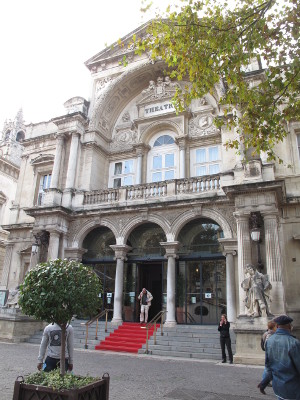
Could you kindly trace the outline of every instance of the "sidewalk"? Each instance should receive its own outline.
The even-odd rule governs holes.
[[[170,400],[257,400],[262,399],[267,400],[276,399],[271,388],[267,388],[267,396],[263,396],[256,387],[262,375],[263,367],[222,364],[214,361],[196,361],[187,359],[164,358],[145,355],[134,355],[119,353],[102,352],[91,350],[76,350],[74,356],[74,373],[82,375],[102,376],[107,371],[110,376],[110,400],[140,400],[144,398],[148,400],[157,400],[161,399]],[[18,375],[26,375],[36,371],[37,358],[39,346],[27,343],[11,344],[1,342],[0,347],[0,400],[12,400],[14,381]]]

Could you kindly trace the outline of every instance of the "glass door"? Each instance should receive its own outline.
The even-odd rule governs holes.
[[[116,263],[112,264],[97,264],[92,266],[99,277],[101,281],[103,286],[102,301],[102,310],[107,309],[113,309],[114,305],[114,297],[115,283]],[[112,318],[112,312],[108,314],[108,318]]]
[[[219,320],[221,314],[226,312],[226,269],[224,260],[197,260],[195,261],[179,262],[177,277],[177,322],[188,324],[216,324]]]

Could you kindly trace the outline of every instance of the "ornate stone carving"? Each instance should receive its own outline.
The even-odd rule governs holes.
[[[189,125],[189,135],[192,136],[205,136],[220,133],[220,130],[213,125],[213,122],[214,116],[210,113],[206,114],[199,114],[190,120]]]
[[[137,142],[137,131],[133,123],[130,118],[130,115],[128,111],[125,111],[121,118],[122,122],[121,124],[117,125],[113,134],[112,141],[110,145],[111,151],[119,151],[119,150],[124,148],[124,145],[126,148],[126,145],[130,146],[135,143]]]
[[[176,90],[176,88],[180,88],[180,85],[176,82],[172,82],[170,78],[170,77],[166,76],[164,81],[162,77],[158,77],[156,84],[154,80],[150,80],[148,88],[142,91],[142,95],[149,100],[154,100],[173,97]]]
[[[96,97],[99,97],[101,92],[102,91],[114,80],[110,77],[106,77],[102,79],[100,79],[97,81],[96,82],[96,87],[95,91],[96,93]]]
[[[265,275],[257,271],[252,264],[247,264],[245,270],[245,279],[242,281],[241,286],[246,292],[246,297],[244,301],[247,311],[247,315],[255,318],[260,316],[265,317],[271,315],[270,308],[270,304],[271,300],[270,291],[272,289],[272,285],[269,281],[268,275]]]

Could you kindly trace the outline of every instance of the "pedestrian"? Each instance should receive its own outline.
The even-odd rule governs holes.
[[[145,323],[149,322],[148,321],[148,318],[149,308],[151,305],[151,301],[153,300],[153,296],[152,295],[146,288],[143,288],[141,292],[138,297],[138,298],[140,301],[141,310],[140,311],[140,323],[146,322]]]
[[[265,344],[272,334],[274,334],[277,328],[277,326],[275,322],[273,321],[269,321],[267,325],[267,331],[263,333],[262,337],[261,338],[261,347],[264,352],[265,350]],[[267,374],[267,370],[265,366],[264,371],[262,377],[263,380],[265,378]],[[271,386],[271,384],[268,385]]]
[[[46,372],[59,368],[61,348],[61,329],[59,325],[55,323],[53,323],[46,326],[44,330],[42,338],[39,352],[37,368]],[[68,325],[66,331],[65,363],[65,367],[66,371],[73,371],[73,358],[74,338],[73,327],[70,325]],[[44,358],[45,367],[43,369],[43,362]]]
[[[291,334],[292,328],[291,324],[293,319],[286,315],[281,315],[273,320],[277,326],[276,332],[269,337],[265,344],[265,364],[267,373],[265,377],[258,385],[261,393],[266,394],[264,390],[272,380],[272,384],[273,390],[278,399],[300,400],[300,341]]]
[[[227,321],[227,317],[226,314],[222,314],[220,322],[218,328],[219,333],[220,331],[220,342],[222,354],[222,363],[226,363],[226,359],[225,346],[226,344],[230,364],[234,363],[233,362],[233,357],[231,345],[231,341],[229,329],[230,329],[230,323],[231,322]]]

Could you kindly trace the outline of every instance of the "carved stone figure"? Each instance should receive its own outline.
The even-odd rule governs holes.
[[[20,308],[19,303],[18,305],[19,297],[19,286],[13,290],[9,291],[9,293],[7,301],[5,307],[10,308]]]
[[[269,304],[271,300],[270,293],[272,286],[269,280],[268,276],[258,272],[252,264],[247,264],[246,269],[246,276],[242,283],[241,282],[241,286],[246,292],[246,297],[244,301],[247,309],[247,315],[255,317],[266,316],[271,315],[270,310]]]

